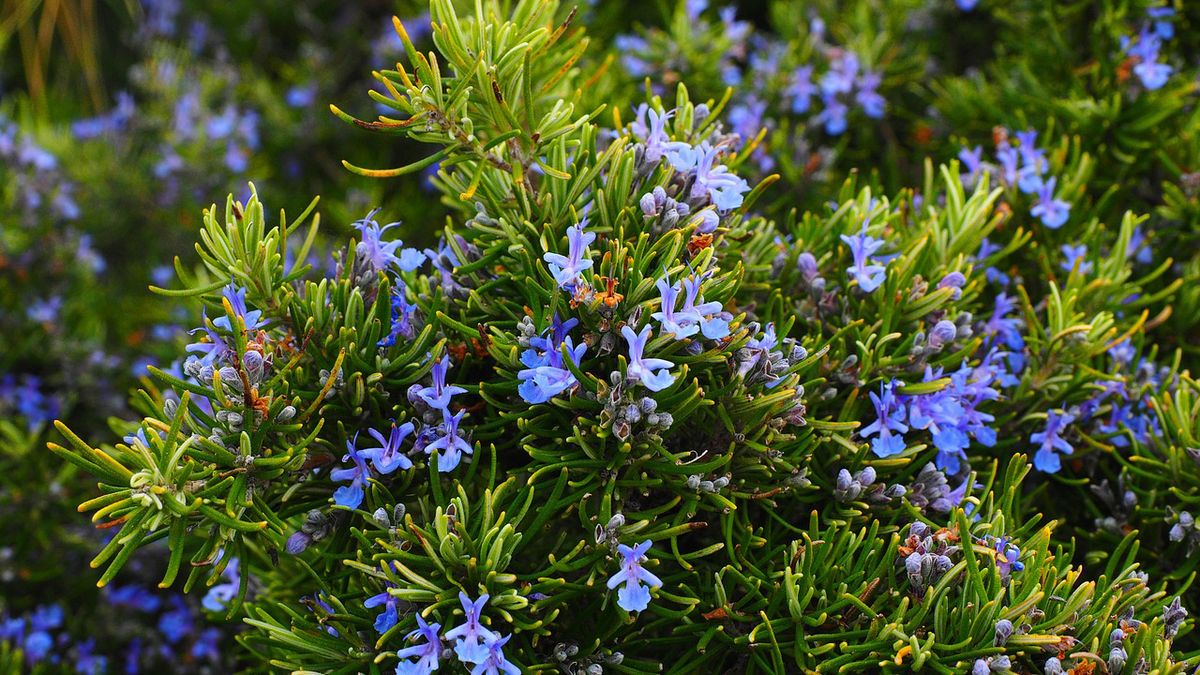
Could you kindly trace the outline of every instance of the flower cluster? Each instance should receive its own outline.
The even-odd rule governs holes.
[[[73,221],[78,219],[82,212],[75,198],[75,184],[63,177],[58,157],[39,144],[33,135],[22,129],[12,120],[0,113],[0,164],[4,165],[0,174],[11,186],[15,203],[27,218],[33,219],[35,213],[46,212],[58,221]]]
[[[1139,33],[1132,38],[1122,35],[1121,48],[1132,64],[1132,71],[1147,90],[1157,90],[1164,86],[1174,70],[1173,66],[1160,60],[1163,43],[1172,39],[1175,34],[1175,28],[1172,22],[1176,11],[1170,6],[1148,7],[1146,14],[1147,18],[1143,23]]]
[[[958,157],[966,171],[963,177],[964,185],[973,185],[986,169],[998,176],[1007,188],[1035,196],[1029,213],[1040,220],[1049,229],[1060,229],[1070,217],[1071,204],[1057,196],[1057,176],[1047,176],[1050,166],[1045,149],[1037,147],[1037,130],[1016,132],[1017,145],[1012,145],[1007,128],[997,128],[994,133],[996,165],[985,165],[982,160],[982,147],[960,150]]]

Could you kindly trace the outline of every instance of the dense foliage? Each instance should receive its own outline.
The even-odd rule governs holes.
[[[158,0],[118,23],[129,37],[98,72],[64,23],[66,65],[5,70],[28,93],[0,106],[0,369],[0,512],[8,525],[0,549],[0,669],[45,671],[554,672],[1182,672],[1200,667],[1193,622],[1200,494],[1200,386],[1192,375],[1200,348],[1200,201],[1195,8],[1121,0],[1077,3],[860,0],[719,7],[689,0],[654,10],[612,2],[578,7],[549,0],[432,0],[427,7],[210,7]],[[129,85],[96,115],[71,85],[104,77]],[[23,20],[53,27],[56,17],[33,3]]]

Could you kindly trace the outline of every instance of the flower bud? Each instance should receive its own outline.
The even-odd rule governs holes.
[[[1007,619],[1001,619],[995,624],[994,639],[994,646],[1004,646],[1014,631],[1014,627],[1011,621]]]

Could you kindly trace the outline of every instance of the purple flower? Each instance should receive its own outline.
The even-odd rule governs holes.
[[[434,363],[431,371],[432,385],[416,390],[416,395],[433,409],[447,410],[452,397],[468,390],[458,386],[445,384],[445,379],[451,360],[447,357],[443,357]]]
[[[622,569],[607,580],[607,587],[614,590],[618,585],[625,584],[618,592],[617,604],[623,609],[630,612],[639,612],[645,610],[651,598],[649,590],[643,583],[651,587],[661,587],[663,582],[659,578],[642,567],[642,561],[647,559],[646,553],[651,548],[652,540],[647,540],[633,547],[622,544],[618,545],[618,552],[622,557]]]
[[[353,467],[335,469],[329,474],[332,480],[340,482],[350,481],[350,485],[338,487],[333,496],[335,504],[352,509],[357,509],[362,503],[364,496],[364,485],[371,474],[365,460],[355,446],[356,439],[347,441],[348,453],[342,457],[342,461],[352,461]]]
[[[503,647],[510,639],[512,635],[501,637],[497,633],[486,639],[484,645],[487,650],[487,656],[484,661],[475,665],[471,671],[471,675],[498,675],[503,672],[509,675],[521,675],[521,669],[507,660],[503,652]]]
[[[1019,157],[1016,149],[1006,141],[1002,141],[996,148],[996,157],[1001,167],[1002,177],[1006,185],[1011,187],[1017,183],[1018,177],[1018,167]]]
[[[1086,260],[1087,252],[1087,246],[1083,244],[1073,246],[1068,244],[1063,244],[1060,249],[1063,254],[1065,259],[1060,265],[1061,269],[1069,273],[1077,270],[1080,275],[1088,275],[1093,269],[1092,263]]]
[[[1024,570],[1024,564],[1019,562],[1020,550],[1016,545],[1011,542],[1009,537],[998,537],[992,542],[992,546],[996,553],[995,558],[996,565],[1001,577],[1002,581],[1007,582],[1012,572],[1019,572]]]
[[[664,332],[671,333],[676,340],[682,340],[695,334],[700,330],[698,323],[694,314],[690,312],[676,312],[675,307],[681,290],[679,284],[670,284],[669,276],[665,275],[656,281],[656,286],[661,294],[660,311],[652,313],[652,317],[659,322]]]
[[[1074,416],[1068,413],[1056,411],[1049,411],[1045,430],[1031,435],[1030,440],[1038,446],[1034,459],[1034,465],[1041,471],[1048,473],[1056,473],[1062,468],[1059,457],[1055,450],[1065,454],[1073,453],[1073,446],[1060,436],[1074,420]]]
[[[33,322],[49,326],[57,323],[63,304],[63,297],[55,295],[47,299],[43,300],[35,300],[29,304],[26,311],[27,317]]]
[[[401,446],[404,440],[414,432],[414,426],[410,421],[398,426],[393,422],[389,435],[385,440],[382,434],[374,429],[368,429],[368,433],[380,443],[380,447],[374,448],[368,448],[360,451],[361,456],[372,461],[374,467],[380,474],[387,475],[393,473],[397,468],[404,469],[412,468],[412,462],[403,452]]]
[[[315,82],[310,82],[303,85],[294,85],[286,92],[285,99],[288,106],[295,108],[306,108],[311,106],[315,102],[317,93],[317,87]]]
[[[1052,229],[1059,229],[1069,218],[1071,206],[1068,202],[1055,198],[1056,178],[1051,177],[1038,188],[1038,200],[1031,210],[1031,215],[1039,218],[1048,227]]]
[[[629,345],[629,364],[627,370],[627,375],[630,379],[638,381],[649,390],[656,392],[666,388],[674,382],[674,376],[667,372],[674,364],[667,360],[656,358],[644,358],[643,354],[650,335],[650,326],[644,326],[640,332],[635,334],[630,326],[626,325],[622,327],[621,333]]]
[[[957,156],[966,173],[961,174],[960,178],[964,186],[973,186],[981,175],[982,167],[982,147],[977,145],[972,149],[961,148]]]
[[[1133,229],[1127,248],[1127,257],[1133,257],[1136,262],[1144,265],[1153,262],[1153,250],[1147,241],[1147,237],[1145,232],[1140,225]]]
[[[473,601],[464,593],[460,591],[459,598],[465,615],[464,623],[446,632],[444,636],[447,640],[453,640],[457,641],[454,649],[460,661],[465,663],[480,664],[488,660],[490,650],[483,642],[497,639],[498,635],[480,624],[480,617],[482,610],[489,598],[488,594],[481,595],[477,600]]]
[[[393,267],[406,271],[413,271],[424,263],[425,257],[420,250],[412,248],[404,248],[401,240],[386,242],[382,239],[384,233],[391,228],[399,226],[399,221],[381,227],[373,218],[380,209],[376,208],[371,211],[362,219],[353,224],[361,233],[362,237],[356,248],[356,259],[363,261],[373,270],[381,274]]]
[[[383,611],[377,615],[374,625],[374,629],[381,634],[385,633],[397,624],[399,620],[399,598],[391,594],[388,589],[397,587],[392,582],[385,582],[385,587],[383,591],[368,598],[364,602],[364,607],[368,609],[383,606]]]
[[[807,112],[810,106],[812,96],[818,91],[812,81],[813,65],[806,65],[798,68],[793,73],[790,82],[784,93],[791,101],[792,112],[796,114]]]
[[[415,614],[418,628],[407,635],[405,639],[410,641],[419,637],[424,639],[424,643],[397,650],[397,657],[401,659],[396,669],[396,675],[427,675],[438,668],[438,663],[442,655],[443,650],[439,631],[442,626],[438,623],[427,624],[419,612]],[[415,657],[416,661],[408,660]]]
[[[643,160],[652,166],[657,165],[664,155],[670,141],[669,136],[666,131],[666,124],[675,111],[660,112],[644,103],[638,106],[636,113],[636,118],[631,127],[631,132],[642,141],[644,149]]]
[[[392,289],[391,310],[392,321],[388,336],[378,341],[377,346],[382,347],[390,347],[395,345],[399,337],[409,340],[415,336],[416,331],[412,321],[418,307],[415,303],[410,303],[406,296],[406,287],[403,282],[397,281],[396,286]]]
[[[592,268],[593,262],[588,256],[588,247],[596,238],[596,233],[584,231],[588,223],[586,219],[567,229],[568,241],[568,256],[547,252],[543,256],[555,280],[562,289],[573,292],[580,277],[584,272]]]
[[[457,467],[461,460],[461,453],[472,454],[473,448],[469,442],[459,435],[459,425],[466,411],[462,410],[453,415],[444,407],[442,411],[443,417],[442,434],[436,440],[424,446],[425,454],[431,454],[435,451],[441,451],[439,458],[438,468],[439,472],[448,472]]]
[[[708,278],[710,272],[700,275],[693,274],[683,279],[685,298],[680,313],[692,316],[695,321],[699,322],[701,334],[711,340],[719,340],[729,335],[729,319],[731,315],[724,311],[720,302],[704,302],[700,292],[700,287],[704,279]]]
[[[852,89],[859,70],[859,58],[852,52],[844,52],[841,56],[833,61],[829,70],[822,76],[820,84],[823,94],[830,96],[837,94],[848,94]]]
[[[1143,61],[1133,67],[1133,71],[1139,78],[1147,90],[1157,90],[1165,85],[1173,71],[1173,66],[1165,63],[1150,61]]]
[[[159,632],[169,644],[178,643],[194,630],[194,620],[190,609],[181,596],[174,596],[173,601],[173,608],[160,617],[157,626]]]
[[[813,120],[815,124],[823,124],[826,133],[831,136],[836,136],[846,132],[848,107],[838,99],[835,94],[827,92],[822,94],[823,109]]]
[[[89,234],[83,234],[79,237],[76,255],[76,259],[93,272],[97,274],[102,273],[106,268],[107,264],[101,254],[92,247],[92,236]]]
[[[211,627],[204,630],[194,641],[191,650],[192,658],[199,661],[206,660],[215,662],[220,658],[221,654],[219,642],[222,636],[221,630],[215,627]]]
[[[71,124],[72,134],[78,139],[82,140],[115,133],[125,128],[135,113],[135,107],[133,99],[129,93],[122,91],[117,94],[117,106],[107,113],[96,117],[78,120]]]
[[[884,242],[867,235],[868,219],[864,219],[861,231],[855,235],[841,235],[841,240],[849,246],[853,259],[853,265],[847,268],[847,273],[851,279],[857,282],[860,289],[865,293],[871,293],[880,287],[886,280],[886,266],[871,263],[869,257],[881,248]]]
[[[160,608],[161,600],[159,596],[143,587],[134,585],[120,586],[113,585],[106,588],[108,601],[114,606],[129,607],[141,612],[155,612]]]
[[[858,80],[858,90],[855,95],[855,101],[864,109],[864,114],[873,119],[879,119],[884,116],[886,101],[877,91],[882,79],[880,74],[872,71],[864,71]]]
[[[190,331],[192,335],[202,331],[204,334],[199,342],[190,344],[185,347],[186,351],[200,356],[196,357],[200,364],[210,366],[232,353],[232,348],[225,341],[222,335],[214,329],[214,322],[209,321],[205,312],[202,326]]]
[[[249,310],[246,301],[247,289],[237,286],[232,282],[223,289],[222,294],[223,299],[229,303],[234,315],[240,318],[248,331],[257,329],[263,325],[261,321],[262,312],[258,310]],[[213,321],[214,325],[228,332],[233,332],[228,316],[221,316]]]
[[[94,637],[87,640],[79,643],[76,647],[75,662],[74,667],[76,673],[92,675],[99,675],[107,671],[107,658],[103,656],[94,654],[95,642]]]
[[[1171,40],[1174,36],[1175,30],[1171,20],[1175,14],[1174,8],[1170,6],[1148,7],[1146,11],[1148,17],[1154,20],[1154,31],[1155,35],[1163,40]]]
[[[238,558],[231,558],[222,573],[223,582],[212,586],[208,591],[202,601],[202,606],[209,611],[217,612],[224,611],[239,591],[241,580],[239,572],[239,562]]]
[[[518,377],[522,381],[518,388],[518,392],[526,402],[533,404],[543,403],[577,385],[578,381],[565,363],[560,350],[561,345],[565,345],[574,364],[578,365],[587,348],[586,343],[575,347],[571,338],[567,336],[557,343],[548,343],[547,350],[540,355],[533,349],[525,351],[531,360],[525,364],[529,367],[518,372]]]
[[[878,434],[872,443],[872,451],[879,457],[883,458],[899,454],[907,448],[902,434],[908,431],[908,427],[904,422],[906,415],[904,407],[900,405],[894,392],[894,382],[881,384],[881,396],[871,391],[869,395],[876,413],[876,420],[860,431],[860,437],[865,438]]]
[[[720,212],[738,208],[742,205],[745,193],[750,189],[747,182],[729,171],[728,167],[716,163],[720,150],[703,143],[697,149],[694,182],[690,193],[693,198],[699,198],[706,195]]]

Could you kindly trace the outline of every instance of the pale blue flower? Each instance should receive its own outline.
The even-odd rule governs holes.
[[[629,364],[627,370],[628,378],[638,381],[649,390],[657,392],[671,385],[674,381],[674,376],[668,372],[674,364],[667,360],[656,358],[644,358],[643,354],[650,335],[650,327],[645,325],[639,333],[634,333],[631,327],[627,325],[622,327],[621,333],[628,343],[629,347]]]
[[[639,612],[645,610],[651,598],[649,589],[660,587],[663,583],[659,578],[642,567],[642,561],[647,560],[646,554],[653,544],[649,539],[633,547],[622,544],[618,546],[618,552],[622,558],[622,569],[608,579],[607,587],[612,590],[623,583],[623,587],[619,590],[617,603],[621,608],[631,612]]]

